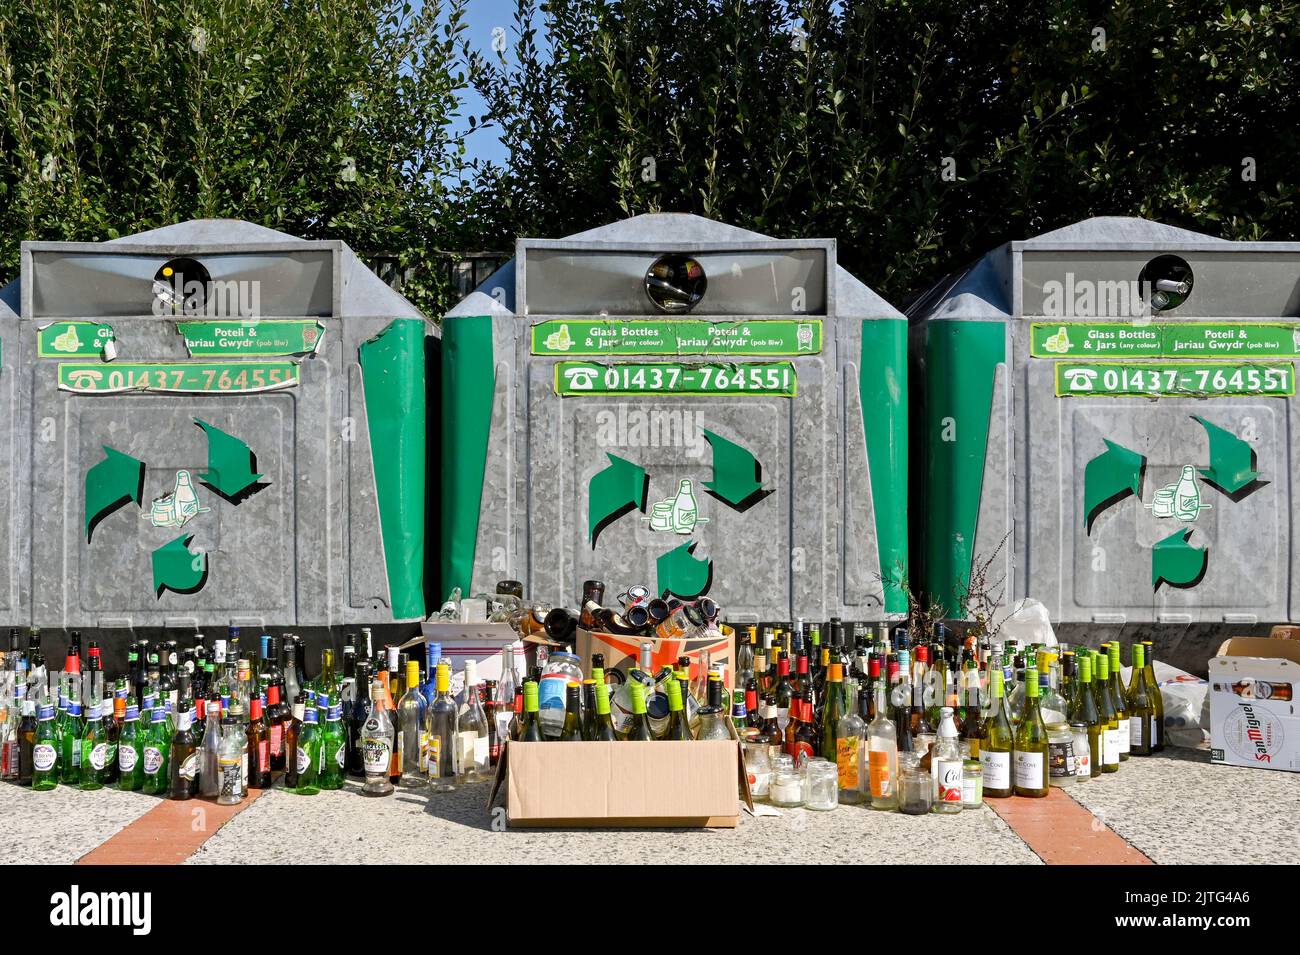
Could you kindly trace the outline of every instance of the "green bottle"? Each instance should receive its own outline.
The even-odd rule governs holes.
[[[1095,670],[1093,683],[1095,698],[1101,725],[1100,773],[1116,773],[1119,768],[1119,752],[1118,723],[1109,690],[1109,661],[1107,655],[1099,653],[1094,655]]]
[[[1044,797],[1050,792],[1047,730],[1041,715],[1039,703],[1039,682],[1032,673],[1028,673],[1024,683],[1025,689],[1024,709],[1016,731],[1013,762],[1014,786],[1015,796]]]
[[[849,706],[843,681],[843,665],[839,663],[829,663],[825,690],[826,698],[824,706],[820,738],[821,746],[821,756],[834,763],[838,762],[838,726],[841,719],[847,714]]]
[[[304,708],[297,739],[296,752],[297,785],[288,791],[301,795],[314,795],[320,792],[322,755],[324,751],[322,733],[318,720],[318,709],[312,705]]]
[[[676,741],[688,741],[692,739],[682,699],[681,683],[676,679],[667,680],[667,692],[669,703],[669,720],[664,734],[660,739]]]
[[[327,720],[322,735],[322,750],[320,780],[320,788],[326,790],[340,790],[344,783],[346,755],[346,735],[343,729],[341,710],[341,703],[326,705]],[[317,699],[329,700],[328,694],[322,693]]]
[[[595,685],[595,709],[596,715],[593,725],[593,732],[589,739],[593,741],[615,741],[617,737],[613,724],[610,709],[608,685],[602,680]]]
[[[171,735],[166,709],[160,705],[156,705],[151,711],[150,722],[141,743],[143,781],[141,791],[150,794],[167,794],[170,782],[168,758],[171,746]]]
[[[1090,777],[1095,778],[1101,774],[1100,759],[1102,724],[1096,704],[1096,700],[1092,688],[1092,673],[1093,657],[1088,653],[1080,653],[1078,657],[1078,686],[1069,715],[1070,722],[1078,722],[1086,724],[1089,739]]]
[[[102,703],[91,703],[83,735],[78,742],[81,750],[79,788],[83,790],[94,790],[102,788],[109,773],[107,736],[102,719],[103,709]]]
[[[989,713],[985,721],[986,735],[980,746],[980,758],[982,769],[983,793],[984,797],[1003,798],[1013,796],[1012,773],[1012,758],[1014,747],[1014,731],[1009,718],[1005,696],[1003,671],[999,668],[990,667],[991,704]]]
[[[575,681],[571,681],[566,684],[565,718],[561,730],[559,741],[573,742],[583,740],[581,711],[581,684]]]
[[[1114,704],[1119,731],[1120,760],[1125,762],[1129,759],[1131,744],[1130,745],[1127,693],[1123,685],[1121,674],[1120,645],[1117,640],[1109,644],[1110,686],[1110,693]]]
[[[142,738],[145,732],[139,725],[140,708],[133,704],[127,704],[118,742],[118,759],[119,773],[118,786],[119,790],[137,791],[142,788],[143,782]]]
[[[81,782],[81,766],[82,748],[81,743],[84,727],[82,716],[82,706],[75,689],[71,688],[61,728],[57,731],[59,736],[59,771],[60,781],[66,785],[79,786]]]
[[[38,710],[38,721],[35,740],[32,753],[32,788],[37,791],[50,791],[57,787],[59,780],[59,761],[58,734],[55,722],[55,707],[48,702],[41,705]]]
[[[1130,736],[1130,752],[1135,755],[1148,755],[1152,754],[1154,715],[1154,706],[1151,693],[1147,687],[1144,657],[1146,648],[1140,643],[1134,643],[1132,650],[1132,678],[1130,684],[1127,703],[1130,720],[1129,728]]]
[[[524,681],[524,719],[520,729],[519,742],[541,742],[543,738],[541,731],[539,716],[538,685],[535,681]],[[632,690],[639,688],[640,684],[633,681]],[[642,696],[642,710],[644,713],[644,700]]]
[[[646,712],[646,708],[643,685],[634,680],[629,686],[632,708],[632,718],[625,737],[626,741],[649,741],[654,739]],[[529,684],[525,683],[525,701],[527,709],[528,700],[527,693]]]
[[[1152,697],[1153,712],[1152,739],[1152,753],[1159,752],[1164,749],[1164,708],[1162,694],[1154,670],[1154,646],[1152,641],[1143,641],[1144,653],[1144,669],[1147,688]]]

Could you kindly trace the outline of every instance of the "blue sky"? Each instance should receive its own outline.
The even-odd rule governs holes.
[[[515,38],[512,28],[516,0],[468,0],[467,6],[468,40],[480,52],[496,56],[491,49],[492,31],[496,26],[506,29],[507,42],[512,48]],[[492,129],[475,132],[468,137],[466,146],[470,157],[504,163],[507,153]],[[481,115],[485,105],[472,89],[466,96],[462,113]],[[462,118],[461,129],[467,128]]]

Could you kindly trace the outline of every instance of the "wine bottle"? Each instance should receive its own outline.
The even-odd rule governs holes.
[[[980,760],[982,769],[983,793],[984,797],[1003,798],[1013,796],[1012,773],[1012,756],[1014,748],[1014,736],[1007,709],[1004,690],[1004,674],[1000,668],[990,668],[991,706],[985,722],[985,736],[980,745]]]
[[[1025,689],[1024,709],[1015,735],[1013,763],[1014,769],[1014,791],[1017,796],[1040,797],[1047,796],[1050,788],[1048,769],[1048,739],[1047,730],[1042,718],[1039,702],[1039,682],[1033,673],[1029,673],[1024,683]]]
[[[1146,682],[1144,661],[1145,647],[1140,643],[1135,643],[1132,648],[1132,677],[1129,689],[1128,700],[1130,751],[1133,755],[1146,756],[1152,753],[1152,736],[1151,729],[1154,716],[1154,707]]]

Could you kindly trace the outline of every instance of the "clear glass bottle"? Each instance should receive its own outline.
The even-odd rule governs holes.
[[[365,777],[362,793],[369,796],[386,796],[395,791],[390,778],[391,755],[394,747],[394,728],[387,709],[381,705],[372,705],[360,733],[359,745]],[[372,699],[380,700],[384,691],[381,680],[375,679],[370,686]]]
[[[244,799],[246,792],[245,783],[246,771],[245,766],[246,732],[236,713],[225,710],[219,721],[219,744],[217,758],[217,803],[221,805],[236,805]]]
[[[931,761],[931,771],[934,783],[934,802],[931,810],[938,813],[959,813],[962,808],[962,794],[963,762],[960,750],[959,734],[954,721],[952,707],[945,706],[940,708],[940,720]]]
[[[398,747],[401,763],[401,785],[406,788],[422,786],[427,783],[427,737],[424,727],[427,705],[419,684],[418,661],[408,660],[407,665],[406,691],[399,701],[397,712],[398,734]]]
[[[872,808],[889,811],[897,810],[899,805],[897,732],[893,722],[886,715],[888,711],[885,700],[885,683],[883,679],[878,681],[875,690],[876,717],[867,728],[868,743],[869,787]]]
[[[427,711],[428,756],[427,761],[429,782],[433,792],[446,793],[455,791],[457,772],[457,705],[450,692],[450,664],[441,661],[435,669],[435,696]]]
[[[839,721],[836,732],[836,756],[835,763],[838,775],[839,801],[848,804],[856,804],[864,801],[864,792],[862,772],[867,761],[867,725],[858,713],[858,707],[850,706]]]
[[[457,746],[457,765],[460,772],[467,781],[476,781],[490,778],[490,739],[487,715],[481,702],[476,660],[467,660],[465,666],[464,704],[457,716],[456,734]]]

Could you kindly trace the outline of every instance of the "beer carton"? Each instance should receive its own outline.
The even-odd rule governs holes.
[[[1259,637],[1236,637],[1225,641],[1208,664],[1210,691],[1211,729],[1211,760],[1216,763],[1300,772],[1300,710],[1297,695],[1300,690],[1300,641]]]
[[[720,639],[645,639],[635,636],[591,632],[581,628],[577,629],[576,652],[585,667],[589,666],[592,653],[604,654],[606,671],[617,669],[624,673],[636,666],[641,642],[648,642],[653,645],[652,656],[655,671],[666,665],[675,665],[679,656],[688,656],[691,661],[691,680],[698,678],[703,650],[709,650],[711,664],[724,666],[724,689],[729,693],[734,687],[734,668],[736,648],[735,632],[729,627],[722,626]],[[730,702],[729,696],[723,703],[729,708]]]

